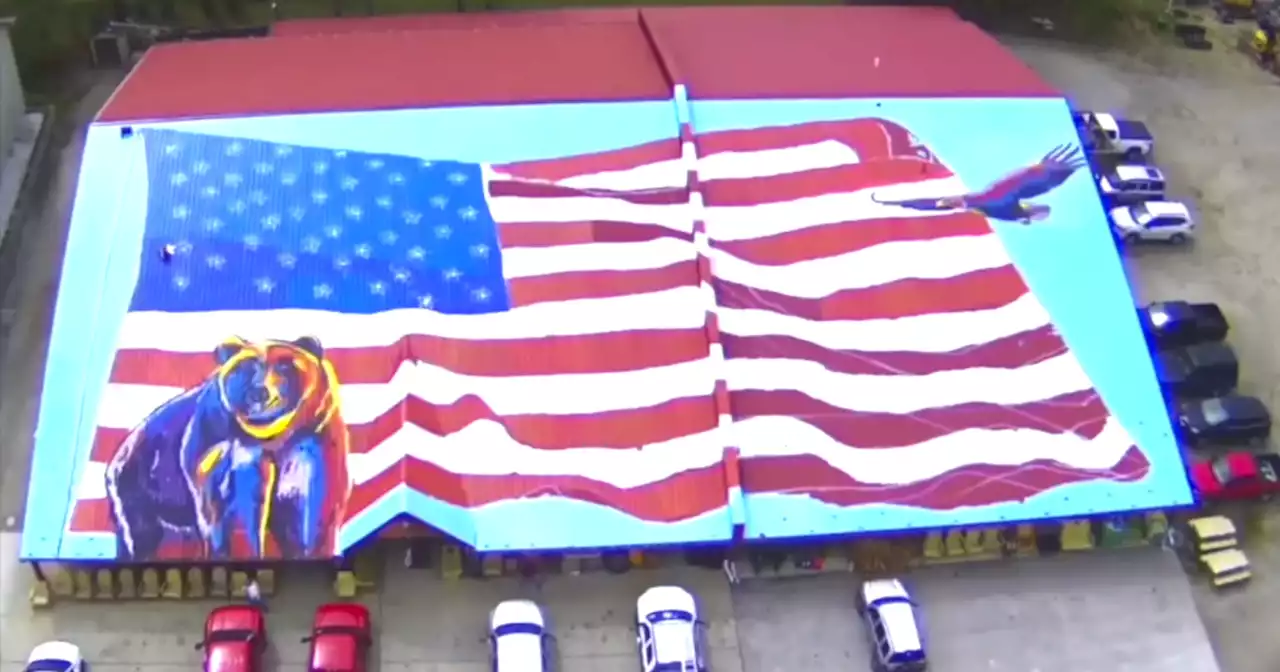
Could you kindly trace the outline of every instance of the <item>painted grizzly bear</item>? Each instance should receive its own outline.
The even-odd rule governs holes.
[[[236,337],[216,347],[212,355],[216,368],[204,381],[157,408],[133,430],[116,451],[106,470],[106,486],[112,509],[119,559],[138,561],[155,559],[168,532],[202,538],[208,559],[232,557],[232,541],[238,530],[247,541],[249,557],[264,557],[270,537],[284,558],[323,557],[336,554],[336,538],[351,488],[347,465],[349,435],[341,415],[338,378],[318,339],[305,337],[292,341],[247,342]]]

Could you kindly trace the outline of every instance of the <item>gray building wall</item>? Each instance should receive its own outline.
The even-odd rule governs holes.
[[[0,173],[4,173],[4,167],[12,153],[13,145],[26,113],[26,105],[10,37],[10,30],[14,23],[14,18],[0,18]]]

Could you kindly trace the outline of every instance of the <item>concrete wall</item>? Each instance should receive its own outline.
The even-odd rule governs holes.
[[[22,127],[22,121],[26,111],[26,105],[10,38],[10,31],[14,22],[14,18],[0,18],[0,173],[4,172],[6,164],[11,154],[15,139]]]

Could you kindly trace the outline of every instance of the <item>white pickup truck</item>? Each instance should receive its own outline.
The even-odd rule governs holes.
[[[1138,162],[1148,159],[1154,151],[1154,138],[1145,124],[1139,121],[1124,119],[1110,114],[1085,111],[1074,111],[1073,116],[1086,150],[1094,154],[1116,154],[1131,162]]]

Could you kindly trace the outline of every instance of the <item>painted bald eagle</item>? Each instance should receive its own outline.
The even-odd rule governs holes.
[[[1046,194],[1062,184],[1087,163],[1079,148],[1069,145],[1060,145],[1044,156],[1038,163],[1022,169],[992,184],[984,191],[961,196],[894,201],[877,199],[873,193],[872,200],[878,203],[925,211],[967,209],[979,212],[990,218],[1005,221],[1027,223],[1044,219],[1050,212],[1050,206],[1028,202],[1033,198]]]

